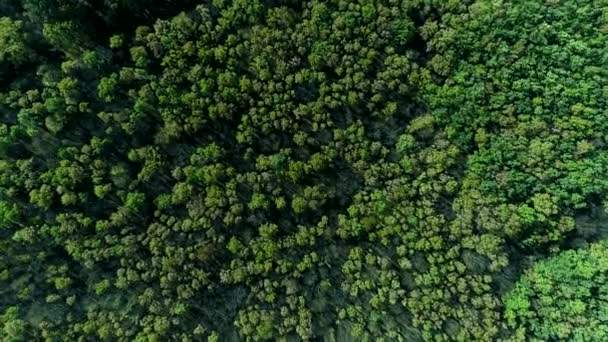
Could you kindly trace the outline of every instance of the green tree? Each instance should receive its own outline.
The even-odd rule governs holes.
[[[542,340],[556,339],[561,340],[578,340],[601,341],[608,337],[608,321],[605,314],[606,303],[605,296],[608,290],[605,278],[608,271],[608,245],[604,242],[594,243],[585,249],[564,251],[557,255],[536,263],[522,277],[511,291],[504,297],[505,317],[509,326],[514,331],[513,340],[535,339]]]
[[[9,63],[17,67],[24,63],[29,61],[35,57],[35,51],[30,47],[31,35],[26,29],[23,21],[19,20],[15,20],[9,17],[0,17],[0,63],[4,64]]]

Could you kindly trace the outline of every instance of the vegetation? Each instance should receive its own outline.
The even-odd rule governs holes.
[[[508,295],[505,300],[505,316],[509,325],[517,331],[516,339],[523,340],[526,336],[539,340],[565,340],[596,341],[605,340],[608,335],[607,319],[605,313],[607,284],[606,286],[607,256],[606,241],[592,245],[588,250],[567,251],[546,261],[541,261],[531,269]]]
[[[603,315],[604,251],[603,213],[608,192],[608,72],[608,1],[540,0],[507,1],[359,0],[66,1],[0,0],[0,341],[388,341],[605,340],[606,329]]]

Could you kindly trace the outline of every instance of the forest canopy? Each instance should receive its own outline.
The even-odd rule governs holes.
[[[606,302],[608,167],[608,0],[119,0],[0,0],[0,341],[493,341],[566,340],[605,341],[608,337]]]

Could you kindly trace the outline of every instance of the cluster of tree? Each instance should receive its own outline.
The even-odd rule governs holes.
[[[608,244],[603,241],[591,244],[587,249],[565,251],[547,260],[540,261],[531,268],[505,297],[505,319],[516,332],[511,340],[522,341],[533,339],[538,340],[602,341],[608,339],[608,318],[606,314],[608,286],[606,278],[608,270]]]
[[[0,339],[34,341],[226,341],[291,340],[434,341],[545,337],[547,329],[534,323],[546,313],[542,299],[521,309],[522,293],[547,292],[525,279],[504,297],[531,257],[540,258],[602,236],[601,230],[585,229],[601,209],[608,193],[607,115],[605,57],[608,53],[606,1],[533,1],[212,0],[175,16],[172,11],[194,5],[194,1],[134,1],[0,1],[0,250]],[[581,309],[568,301],[570,313]],[[558,261],[559,269],[573,265]],[[566,294],[569,287],[555,284]]]

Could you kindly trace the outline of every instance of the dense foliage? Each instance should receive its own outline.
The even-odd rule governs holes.
[[[606,242],[591,245],[589,249],[577,251],[567,251],[546,261],[541,261],[531,269],[508,295],[505,300],[505,317],[509,325],[518,331],[515,339],[523,341],[526,337],[537,340],[601,341],[608,339],[608,316],[606,315],[608,287],[606,280],[608,269],[608,251]]]
[[[68,1],[0,1],[0,339],[8,341],[238,341],[242,340],[411,341],[489,341],[514,338],[550,339],[553,325],[575,324],[554,317],[555,305],[580,311],[579,302],[589,306],[589,322],[604,303],[594,288],[603,286],[601,246],[532,264],[537,260],[602,238],[603,207],[608,193],[608,69],[608,1],[547,0],[507,1],[358,0]],[[576,261],[588,258],[586,269],[597,267],[576,303],[568,299],[571,283],[580,281]],[[557,338],[603,338],[576,328],[559,330]],[[566,297],[557,303],[545,302],[542,295],[558,290]]]

